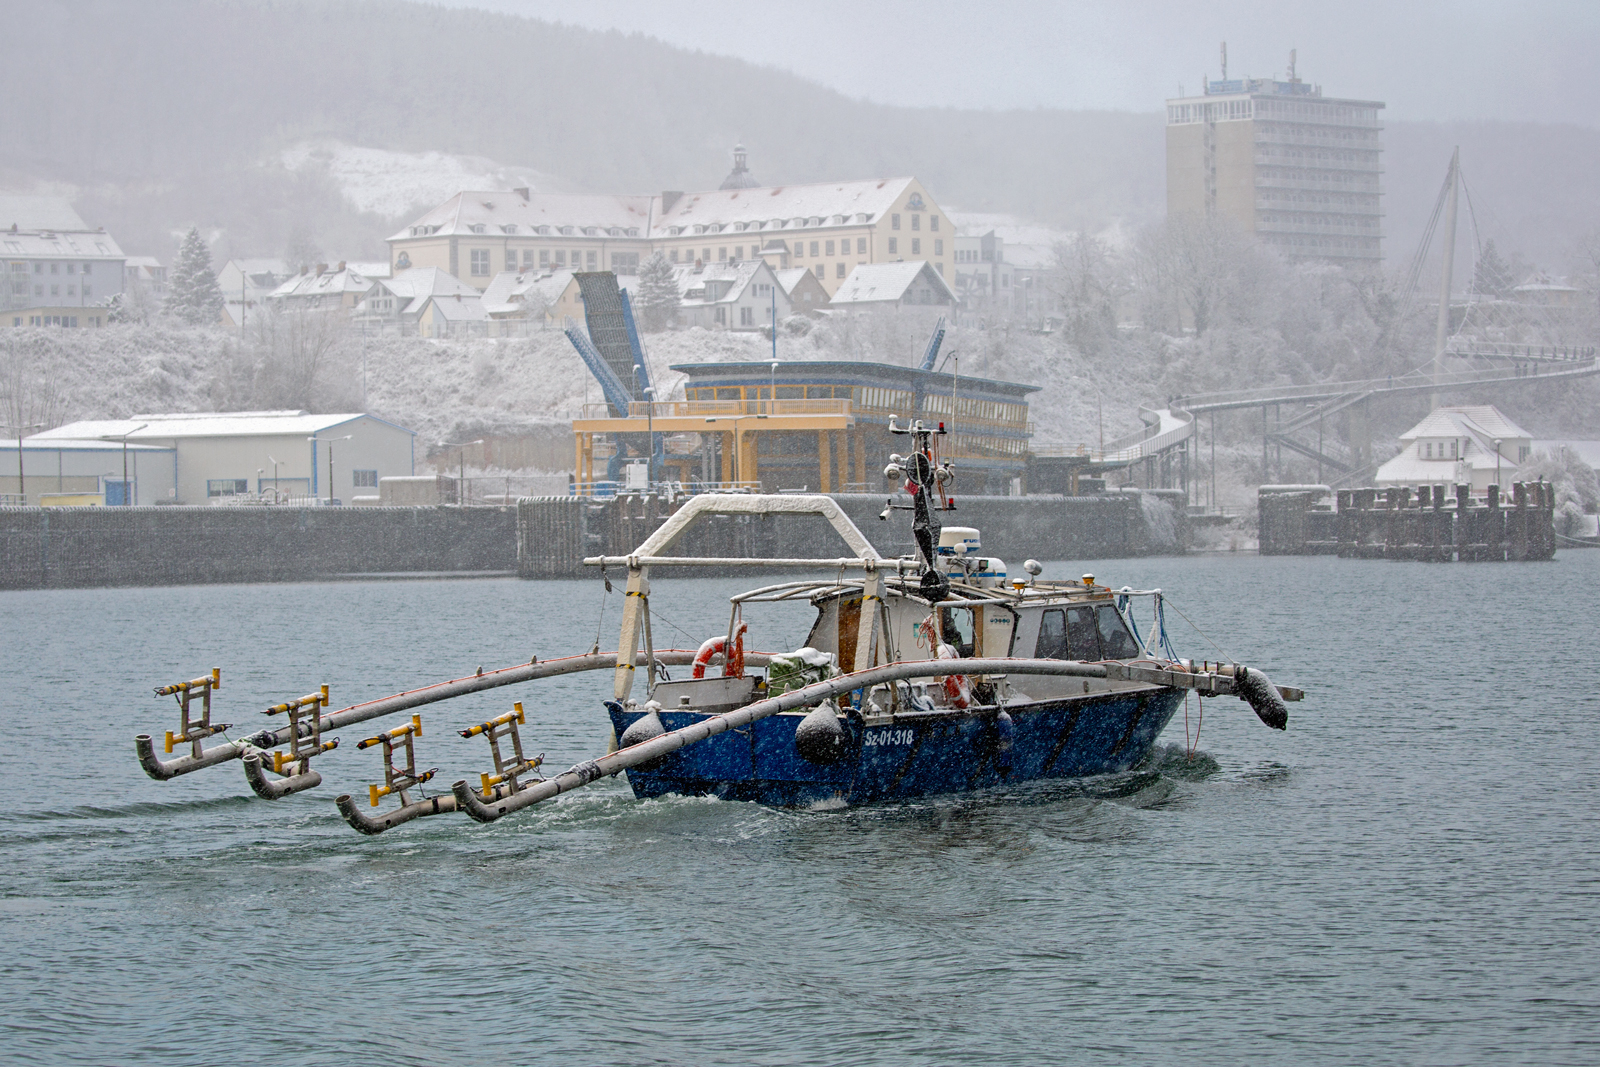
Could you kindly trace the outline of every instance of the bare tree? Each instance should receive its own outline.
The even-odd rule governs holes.
[[[7,331],[4,347],[0,351],[0,419],[8,436],[22,437],[33,431],[58,425],[62,417],[63,399],[58,383],[60,379],[57,366],[59,354],[53,340],[44,331]]]
[[[329,411],[352,405],[355,391],[352,372],[355,356],[348,320],[342,311],[283,311],[269,309],[252,317],[247,324],[248,337],[237,368],[243,379],[234,384],[244,394],[239,398],[257,406],[298,408],[310,411]]]

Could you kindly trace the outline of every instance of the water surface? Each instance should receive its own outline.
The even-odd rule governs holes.
[[[603,599],[597,582],[425,581],[2,593],[0,896],[6,943],[0,998],[8,1061],[47,1064],[525,1064],[555,1056],[576,1064],[1501,1063],[1590,1064],[1600,1060],[1600,987],[1595,958],[1599,898],[1593,626],[1600,613],[1600,552],[1566,552],[1549,564],[1437,565],[1240,556],[1058,563],[1055,576],[1093,571],[1104,584],[1160,587],[1229,655],[1309,692],[1284,734],[1265,729],[1237,699],[1207,701],[1196,754],[1189,755],[1199,709],[1174,719],[1154,767],[1115,779],[1054,783],[840,813],[794,812],[690,798],[638,802],[617,778],[488,827],[446,815],[365,840],[342,823],[331,798],[378,778],[378,756],[346,746],[322,761],[323,788],[273,803],[253,798],[237,764],[158,784],[137,769],[130,737],[174,728],[177,712],[150,687],[222,667],[217,718],[258,730],[260,707],[331,684],[335,706],[486,668],[589,648]],[[444,784],[487,767],[486,746],[452,731],[526,702],[528,742],[558,770],[605,750],[600,674],[491,691],[423,710],[422,758]],[[690,645],[725,628],[732,582],[654,581],[658,645]],[[792,648],[804,638],[807,612],[751,621],[755,648]],[[1173,614],[1172,638],[1186,656],[1219,655]],[[614,648],[621,589],[609,597],[599,641]]]

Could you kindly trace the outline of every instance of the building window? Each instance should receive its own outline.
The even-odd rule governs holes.
[[[718,262],[726,262],[728,258],[726,247],[718,247]]]
[[[864,236],[857,239],[857,254],[865,254],[867,250],[867,240]]]
[[[744,257],[744,251],[743,246],[736,246],[733,251],[733,260],[736,262],[742,261]]]
[[[587,266],[589,271],[593,271],[597,269],[598,255],[597,251],[591,250],[587,252]]]
[[[815,269],[816,276],[819,280],[826,278],[826,271],[825,264],[818,264]]]
[[[532,249],[524,249],[522,252],[522,269],[527,270],[532,268],[534,260],[534,254]]]
[[[842,262],[836,263],[836,278],[842,279],[847,276],[846,264]]]
[[[702,262],[707,263],[711,262],[711,248],[706,248],[702,250]]]
[[[888,239],[888,252],[890,255],[894,255],[898,253],[897,238],[892,237]]]
[[[754,325],[753,310],[749,307],[742,307],[740,310],[740,324],[743,326],[750,326]]]
[[[941,277],[944,275],[943,263],[938,261],[935,265],[937,271]]]
[[[84,284],[82,287],[82,294],[85,298],[92,296],[92,287],[88,284]]]
[[[670,262],[675,263],[679,262],[679,249],[672,249],[670,252]]]
[[[472,276],[487,276],[489,272],[489,250],[473,249],[470,253],[470,268]]]
[[[51,294],[53,296],[58,296],[60,288],[59,284],[52,284],[50,288]]]
[[[912,254],[921,254],[921,243],[920,238],[913,238],[911,241],[911,250]],[[914,219],[917,216],[913,216]]]
[[[820,242],[816,241],[812,241],[810,244],[810,253],[811,257],[818,257],[820,253]]]
[[[508,248],[505,253],[505,270],[515,272],[517,268],[518,260],[517,251]]]
[[[832,257],[835,253],[835,242],[832,240],[827,240],[825,246],[825,255]]]
[[[565,250],[556,249],[554,254],[555,258],[555,266],[564,269],[566,264],[566,255]]]
[[[939,231],[940,227],[940,217],[935,215],[930,215],[929,220],[929,228],[933,231]]]
[[[921,228],[921,215],[918,213],[911,213],[911,229],[918,232]]]
[[[541,267],[547,267],[550,263],[550,251],[547,249],[541,249],[539,252],[539,263]]]
[[[934,244],[934,251],[935,255],[943,256],[944,252],[944,243],[942,239],[935,239]]]
[[[798,258],[802,258],[804,255],[804,242],[798,240],[794,242],[794,255]]]
[[[720,325],[726,325],[726,314],[727,308],[718,306],[715,310],[715,322]]]
[[[207,479],[207,494],[208,498],[242,495],[249,493],[248,479]]]
[[[352,477],[353,488],[378,488],[378,472],[374,470],[352,470]]]
[[[81,269],[81,273],[88,276],[91,272],[92,263],[83,263]]]
[[[891,214],[891,229],[898,230],[901,228],[901,216],[898,214]]]

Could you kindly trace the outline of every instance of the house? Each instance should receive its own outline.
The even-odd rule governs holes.
[[[293,273],[282,259],[257,258],[253,259],[229,259],[216,272],[218,286],[224,298],[223,324],[237,328],[246,324],[252,314],[265,307],[265,302],[278,287],[291,277]],[[130,258],[128,271],[132,274],[134,259]],[[164,289],[165,272],[163,268],[161,285]],[[152,288],[156,293],[162,290]]]
[[[148,293],[159,296],[165,294],[167,283],[167,269],[156,257],[142,256],[130,256],[125,258],[124,275],[124,291],[129,290],[137,286],[142,287]]]
[[[919,181],[912,176],[757,188],[740,151],[733,171],[720,189],[697,192],[664,192],[657,195],[566,195],[533,193],[528,189],[461,192],[388,238],[394,270],[434,265],[483,290],[499,272],[612,270],[620,275],[636,274],[641,260],[658,251],[679,265],[726,263],[762,258],[774,269],[805,268],[832,294],[859,264],[925,260],[942,276],[951,262],[953,225]]]
[[[427,338],[447,338],[489,335],[490,320],[479,295],[475,292],[470,296],[459,293],[447,295],[437,294],[426,297],[417,316],[417,335]]]
[[[1545,308],[1569,308],[1577,306],[1581,300],[1581,290],[1567,283],[1567,279],[1544,274],[1536,274],[1524,283],[1513,288],[1509,298],[1516,303]]]
[[[176,497],[176,466],[174,449],[165,445],[132,443],[124,444],[119,438],[107,440],[64,440],[46,441],[22,440],[20,458],[17,440],[0,440],[0,502],[32,506],[117,506],[130,503],[150,506]]]
[[[526,272],[503,272],[495,276],[483,293],[482,303],[491,320],[503,323],[529,321],[540,325],[561,323],[567,319],[582,320],[584,307],[578,285],[571,271]]]
[[[24,439],[29,460],[37,447],[69,450],[83,443],[149,445],[170,453],[149,468],[138,466],[130,470],[133,499],[150,504],[150,489],[135,478],[150,468],[171,502],[187,504],[234,503],[243,499],[332,498],[347,502],[358,496],[378,496],[378,477],[414,475],[414,432],[369,415],[357,413],[311,415],[303,411],[260,411],[139,415],[126,419],[77,421]]]
[[[104,325],[107,314],[106,302],[124,290],[125,255],[104,229],[90,229],[63,198],[4,195],[0,197],[0,322],[13,327],[32,326],[86,327]]]
[[[1482,494],[1490,484],[1504,484],[1518,466],[1527,461],[1533,450],[1531,434],[1515,425],[1492,405],[1439,407],[1401,436],[1402,452],[1379,467],[1372,483],[1378,486],[1410,486],[1426,484],[1470,484],[1474,493]]]
[[[305,311],[353,310],[376,286],[377,280],[362,274],[341,262],[331,270],[324,264],[318,264],[314,272],[308,269],[284,282],[269,294],[269,299],[281,310]]]
[[[778,283],[789,300],[795,313],[813,313],[826,309],[829,305],[828,292],[817,279],[813,272],[806,268],[784,268],[773,272]]]
[[[439,268],[425,267],[404,271],[392,278],[378,279],[369,293],[356,307],[356,321],[364,326],[396,326],[403,334],[421,333],[420,322],[431,301],[436,298],[467,301],[475,305],[481,303],[477,289],[463,283]]]
[[[772,323],[775,307],[777,320],[787,318],[793,310],[788,296],[765,261],[757,260],[675,267],[674,278],[680,293],[679,321],[688,326],[753,332]]]
[[[866,264],[856,267],[842,285],[832,296],[830,306],[835,310],[852,310],[877,307],[914,306],[952,306],[957,302],[954,293],[927,261],[920,260],[901,263]]]

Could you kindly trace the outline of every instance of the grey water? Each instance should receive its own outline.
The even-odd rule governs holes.
[[[334,707],[486,668],[613,644],[621,597],[592,582],[420,581],[0,593],[0,937],[0,1016],[5,1062],[17,1064],[590,1064],[1024,1064],[1063,1063],[1592,1064],[1600,1060],[1600,862],[1595,625],[1600,618],[1600,552],[1565,552],[1549,564],[1439,565],[1231,556],[1057,563],[1046,572],[1163,590],[1215,645],[1170,612],[1168,630],[1182,655],[1245,661],[1308,693],[1280,734],[1231,697],[1179,712],[1151,766],[1113,779],[1047,783],[849,811],[792,811],[697,799],[635,801],[620,777],[487,827],[447,815],[363,839],[341,821],[332,798],[379,779],[379,756],[345,745],[322,760],[323,787],[275,803],[253,798],[236,763],[160,784],[136,767],[131,736],[175,728],[177,711],[150,688],[222,667],[216,718],[258,730],[263,706],[331,684]],[[488,766],[487,746],[453,731],[525,702],[528,742],[558,770],[605,750],[599,674],[502,689],[422,709],[421,765],[439,767],[439,790]],[[684,647],[726,627],[730,582],[655,581],[656,644]],[[754,648],[791,649],[804,640],[806,611],[752,618]]]

